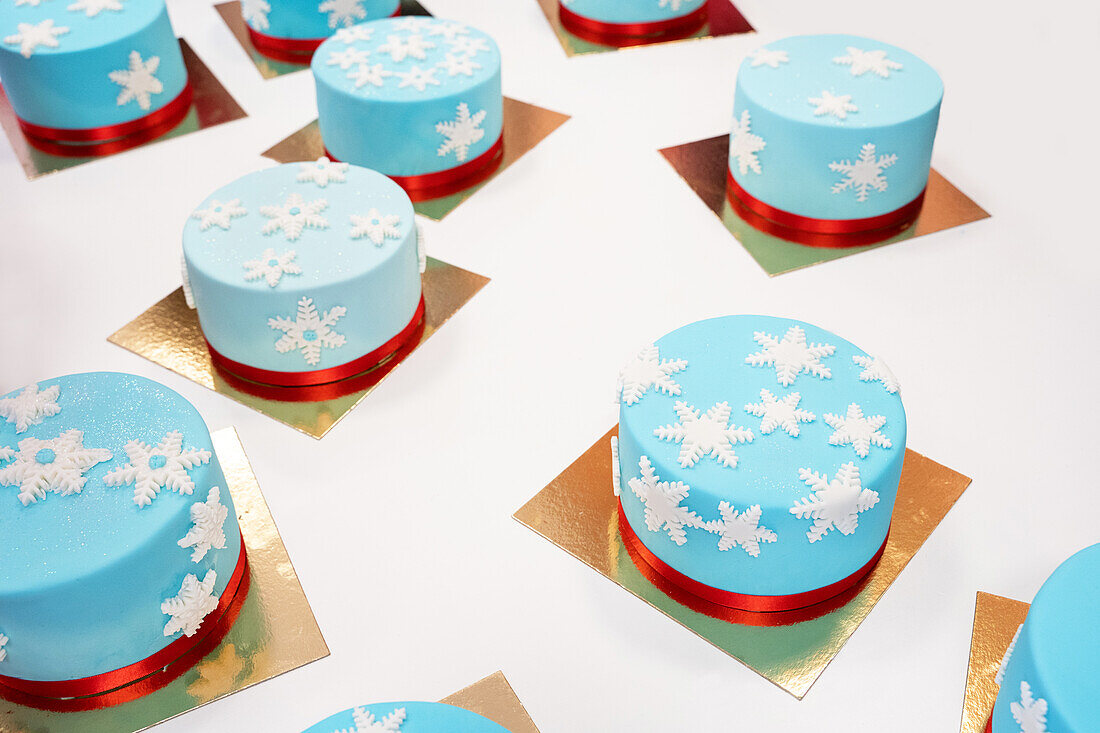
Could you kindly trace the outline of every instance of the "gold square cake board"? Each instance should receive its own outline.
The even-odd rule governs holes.
[[[983,592],[977,592],[974,621],[960,733],[983,733],[1000,689],[995,680],[1002,659],[1016,631],[1024,621],[1030,606],[1026,603]]]
[[[812,620],[786,626],[764,627],[734,624],[699,613],[675,601],[653,586],[634,565],[619,534],[617,501],[612,491],[612,472],[609,439],[618,432],[616,426],[514,514],[514,518],[800,700],[804,696],[972,481],[967,477],[907,448],[888,541],[880,562],[867,577],[857,595],[843,607]]]
[[[498,671],[493,674],[439,701],[439,702],[462,708],[480,715],[497,723],[512,733],[540,733],[502,672]]]

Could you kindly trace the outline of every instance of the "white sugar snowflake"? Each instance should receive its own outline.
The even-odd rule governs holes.
[[[268,323],[272,329],[283,331],[284,335],[276,342],[275,347],[279,353],[285,353],[295,350],[299,350],[308,364],[315,365],[320,361],[322,347],[329,348],[339,348],[347,342],[345,336],[332,330],[337,321],[346,314],[346,308],[342,306],[335,306],[320,316],[311,298],[303,297],[299,300],[297,315],[295,321],[285,317],[269,318]]]
[[[17,434],[25,432],[29,427],[42,423],[45,418],[58,414],[62,410],[57,402],[60,391],[59,385],[52,385],[40,391],[37,384],[29,384],[15,397],[0,398],[0,417],[5,418],[8,423],[14,423]]]
[[[15,0],[15,7],[19,7],[21,6],[28,5],[32,7],[39,7],[41,0]]]
[[[1022,624],[1019,625],[1002,658],[995,676],[995,683],[1000,686],[1003,682],[1006,670],[1009,662],[1017,644],[1022,628]]]
[[[13,453],[10,448],[4,452],[11,462],[0,469],[0,486],[19,486],[18,498],[24,506],[45,499],[48,491],[64,496],[80,493],[87,480],[85,474],[93,465],[112,459],[110,450],[85,448],[83,444],[83,431],[73,429],[63,432],[60,436],[50,439],[26,438],[18,443],[18,451]]]
[[[758,557],[760,553],[760,542],[771,543],[778,541],[775,532],[759,524],[762,514],[761,505],[754,505],[739,514],[727,501],[721,501],[718,506],[721,518],[707,523],[706,530],[721,536],[717,547],[722,552],[740,546],[750,557]]]
[[[374,33],[374,29],[366,25],[361,24],[346,28],[342,28],[336,31],[334,35],[335,40],[349,45],[359,41],[370,41]]]
[[[30,58],[38,46],[50,48],[56,48],[60,45],[57,37],[69,32],[69,27],[55,26],[53,19],[47,19],[37,24],[21,23],[17,25],[18,32],[3,39],[4,44],[20,46],[20,54],[26,58]]]
[[[399,733],[406,716],[406,708],[399,708],[379,720],[371,713],[360,707],[353,709],[354,728],[347,728],[336,731],[333,733]]]
[[[618,497],[621,493],[621,468],[619,460],[619,442],[617,436],[612,436],[610,439],[612,466],[613,492],[614,496]]]
[[[869,71],[883,78],[889,78],[891,70],[899,70],[903,68],[902,64],[888,59],[886,50],[864,51],[858,48],[850,46],[846,47],[847,55],[833,58],[834,63],[851,66],[851,75],[858,77]]]
[[[702,521],[696,513],[681,505],[688,495],[690,488],[687,484],[679,481],[675,482],[661,481],[647,457],[643,455],[639,462],[641,478],[630,478],[628,484],[633,493],[643,502],[646,526],[650,531],[659,532],[664,529],[675,544],[684,545],[687,540],[685,528],[704,526]]]
[[[329,56],[326,62],[327,66],[338,66],[343,70],[349,69],[353,66],[367,63],[370,54],[370,50],[362,50],[351,47],[338,51],[330,51]]]
[[[798,499],[789,512],[801,519],[814,519],[814,524],[806,534],[811,543],[818,541],[834,528],[846,536],[854,533],[858,526],[858,515],[872,508],[880,500],[876,491],[862,487],[858,468],[852,463],[845,463],[837,472],[833,480],[829,481],[826,475],[817,473],[805,468],[799,470],[800,479],[811,488],[811,496]]]
[[[104,10],[109,10],[119,12],[123,11],[121,0],[76,0],[78,1],[67,6],[67,10],[71,12],[76,12],[83,11],[87,17],[94,17]]]
[[[352,226],[350,237],[356,239],[366,236],[377,246],[382,246],[386,238],[397,239],[402,235],[399,228],[400,220],[399,215],[382,215],[376,208],[371,208],[366,216],[350,215]]]
[[[427,255],[424,235],[423,230],[419,222],[415,222],[417,242],[417,247],[418,269],[420,274],[426,273],[427,265]]]
[[[419,33],[427,30],[432,23],[431,18],[422,16],[404,16],[394,21],[392,27],[395,30],[413,33]]]
[[[745,174],[750,170],[759,174],[762,170],[756,153],[764,149],[767,144],[764,140],[750,131],[751,125],[750,114],[748,110],[743,110],[739,121],[735,119],[730,134],[730,159],[737,161],[740,173]]]
[[[108,76],[111,81],[123,87],[116,101],[117,106],[122,106],[131,101],[136,101],[142,110],[148,110],[151,106],[151,95],[163,93],[163,85],[154,75],[159,66],[160,60],[156,55],[144,61],[138,51],[134,50],[129,54],[129,68],[125,70],[118,70],[110,72]]]
[[[791,326],[781,340],[763,332],[755,332],[753,338],[763,349],[746,357],[745,362],[753,366],[770,366],[775,368],[778,382],[785,387],[792,385],[799,374],[806,373],[824,379],[831,378],[831,370],[820,362],[823,357],[832,355],[835,351],[835,346],[824,344],[807,344],[805,332],[800,326]]]
[[[161,606],[162,613],[171,617],[164,629],[164,636],[169,637],[181,632],[189,637],[195,634],[206,616],[217,607],[219,598],[213,594],[217,578],[216,571],[209,569],[201,582],[195,574],[188,574],[183,580],[178,595],[164,600]]]
[[[181,272],[181,288],[185,301],[186,306],[190,309],[195,310],[195,305],[193,293],[190,281],[190,278],[185,255],[181,252],[180,260]]]
[[[426,59],[426,51],[435,47],[434,43],[417,34],[410,34],[403,39],[398,35],[389,35],[386,42],[377,48],[378,53],[388,53],[394,62],[400,62],[410,57],[420,60]]]
[[[349,164],[342,162],[334,162],[325,156],[321,156],[316,161],[300,163],[300,170],[295,179],[299,182],[312,182],[322,188],[326,187],[330,182],[341,183],[346,181],[345,175],[349,168]]]
[[[348,78],[353,80],[355,88],[360,88],[368,84],[377,87],[383,86],[385,77],[393,76],[393,72],[386,70],[382,64],[377,64],[370,66],[363,64],[356,69],[351,71],[347,75]]]
[[[334,29],[341,25],[345,27],[350,27],[356,24],[357,20],[363,20],[368,16],[362,5],[362,0],[324,0],[318,7],[319,12],[328,14],[328,27]]]
[[[280,255],[276,253],[274,249],[268,247],[258,259],[246,261],[242,264],[247,270],[244,277],[246,281],[264,279],[271,288],[276,287],[284,274],[299,275],[302,271],[301,267],[295,262],[296,254],[295,250],[289,250]]]
[[[751,55],[752,60],[751,67],[756,67],[766,65],[774,69],[778,68],[781,63],[789,63],[787,51],[761,48],[754,51]]]
[[[1046,719],[1048,711],[1048,703],[1043,699],[1034,697],[1028,682],[1020,681],[1020,701],[1010,703],[1010,710],[1016,723],[1020,726],[1020,733],[1049,733],[1046,724]]]
[[[761,389],[760,394],[762,402],[745,404],[745,410],[757,417],[762,418],[760,428],[761,434],[767,435],[773,432],[777,427],[781,427],[787,434],[796,438],[800,434],[799,422],[812,422],[816,417],[813,412],[798,408],[801,397],[800,393],[793,392],[779,399],[766,389]]]
[[[704,414],[683,401],[677,401],[674,406],[679,423],[657,427],[654,431],[655,437],[682,444],[678,459],[681,466],[686,468],[694,466],[705,455],[713,456],[721,465],[732,468],[736,467],[738,459],[732,446],[739,443],[750,442],[755,438],[751,430],[730,424],[731,408],[727,402],[717,403]]]
[[[268,14],[271,9],[270,4],[265,0],[242,0],[241,5],[242,17],[254,27],[259,30],[265,30],[269,28]]]
[[[868,143],[862,146],[859,158],[854,163],[847,159],[830,163],[829,170],[841,173],[846,177],[844,181],[834,184],[831,190],[834,195],[850,188],[857,192],[857,201],[865,202],[871,189],[881,192],[887,191],[888,183],[882,172],[897,161],[897,154],[884,155],[876,157],[876,148],[874,144]]]
[[[307,202],[298,193],[291,193],[282,205],[260,206],[260,213],[271,220],[264,225],[261,231],[266,235],[282,229],[286,239],[292,241],[297,239],[305,228],[325,229],[329,226],[328,221],[319,214],[329,205],[325,199],[317,199]]]
[[[846,119],[849,112],[858,112],[858,107],[851,103],[852,95],[834,95],[827,90],[823,90],[820,97],[808,97],[808,103],[815,106],[814,115],[818,116],[831,115],[842,120]]]
[[[460,36],[468,35],[470,31],[468,27],[460,23],[448,21],[431,24],[428,28],[428,32],[429,36],[440,36],[449,41],[453,40]]]
[[[474,56],[481,52],[488,52],[490,48],[485,38],[476,37],[461,36],[448,41],[446,41],[451,51],[456,54],[464,54],[470,56]]]
[[[1,633],[0,634],[0,662],[2,662],[6,659],[7,653],[4,647],[5,647],[9,640],[7,636]]]
[[[670,376],[683,370],[689,365],[685,359],[660,359],[658,346],[651,344],[642,349],[620,372],[617,385],[617,393],[620,400],[628,405],[636,404],[651,387],[667,395],[676,396],[681,394],[681,387]]]
[[[860,406],[851,402],[844,417],[829,413],[823,415],[824,421],[836,431],[828,438],[831,445],[842,446],[851,444],[856,454],[862,458],[866,458],[872,445],[888,449],[892,446],[892,442],[879,431],[886,424],[886,418],[880,414],[866,419]]]
[[[430,68],[425,70],[415,65],[407,72],[396,71],[395,74],[400,80],[397,88],[413,87],[419,92],[424,92],[428,85],[438,86],[442,83],[435,78],[436,68]]]
[[[659,6],[657,7],[664,8],[668,7],[672,12],[678,12],[683,4],[687,0],[659,0]]]
[[[0,446],[0,462],[5,462],[12,459],[16,455],[16,451],[10,447],[4,446]]]
[[[235,198],[226,202],[222,202],[212,198],[205,209],[198,209],[192,213],[191,217],[200,221],[199,230],[204,231],[213,226],[217,226],[225,231],[231,227],[231,219],[247,215],[247,210],[240,205],[240,199]]]
[[[131,440],[124,447],[128,459],[128,463],[107,473],[103,480],[106,485],[116,487],[134,483],[133,501],[140,507],[149,506],[162,487],[186,495],[192,494],[195,485],[187,472],[198,466],[208,463],[211,457],[211,451],[193,448],[183,449],[183,434],[179,431],[170,431],[155,447],[138,440]]]
[[[486,110],[481,110],[471,116],[467,103],[458,103],[455,120],[439,122],[435,127],[436,131],[446,138],[437,150],[438,156],[442,157],[453,151],[455,155],[456,160],[460,162],[466,160],[470,146],[475,144],[484,137],[485,131],[480,127],[486,116]]]
[[[224,524],[228,514],[228,508],[220,502],[220,488],[216,486],[209,490],[206,502],[195,502],[190,509],[190,517],[193,524],[186,535],[177,544],[182,548],[193,548],[191,559],[195,563],[200,562],[211,549],[224,549],[226,545],[226,537],[224,531]]]
[[[872,357],[856,355],[852,357],[854,363],[863,369],[859,375],[860,380],[865,382],[880,381],[888,393],[895,394],[900,390],[900,383],[884,361],[877,357]]]
[[[439,62],[438,66],[444,70],[451,77],[461,74],[467,76],[472,76],[475,70],[480,69],[481,65],[475,62],[472,57],[463,55],[456,55],[451,53],[447,53],[443,61]]]

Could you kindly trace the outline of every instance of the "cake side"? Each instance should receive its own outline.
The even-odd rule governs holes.
[[[244,20],[253,30],[277,38],[300,39],[321,39],[329,36],[338,29],[346,28],[361,22],[392,16],[399,10],[400,0],[241,0],[241,13]]]
[[[706,3],[706,0],[561,0],[561,5],[576,14],[594,21],[619,24],[655,22],[678,19],[695,12]]]
[[[487,718],[462,708],[442,703],[422,702],[390,702],[362,706],[340,712],[306,729],[303,733],[337,733],[344,731],[384,730],[405,733],[442,733],[446,731],[462,731],[466,733],[506,733],[506,729]]]

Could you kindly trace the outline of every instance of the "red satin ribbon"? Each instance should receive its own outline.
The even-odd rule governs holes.
[[[64,711],[98,709],[133,700],[163,687],[184,673],[219,645],[238,615],[249,590],[250,578],[246,549],[242,537],[238,562],[217,606],[201,623],[194,636],[182,636],[146,659],[107,673],[74,680],[52,681],[34,681],[0,676],[0,696],[14,702],[42,709]]]
[[[985,729],[985,733],[993,733],[992,722],[993,718],[991,713],[986,725]]]
[[[559,17],[563,27],[577,37],[596,43],[619,47],[637,45],[655,41],[674,40],[692,35],[707,22],[707,3],[702,4],[699,8],[685,16],[661,21],[629,23],[608,23],[581,16],[565,7],[559,1]]]
[[[859,219],[829,220],[801,216],[778,209],[752,196],[735,181],[731,172],[727,168],[727,198],[738,214],[755,228],[775,236],[806,245],[833,248],[858,246],[879,242],[897,235],[910,226],[916,219],[920,211],[925,193],[923,190],[915,199],[896,210],[878,216]]]
[[[315,51],[328,37],[306,39],[277,37],[266,34],[256,30],[246,23],[247,31],[251,42],[256,51],[275,60],[305,65],[309,64]],[[401,14],[401,8],[400,7],[389,17],[395,17]]]
[[[145,116],[123,123],[92,128],[55,128],[42,126],[18,119],[19,125],[29,143],[40,150],[57,156],[103,156],[131,148],[149,141],[169,131],[181,122],[190,109],[193,97],[193,88],[188,80],[179,95],[166,105]]]

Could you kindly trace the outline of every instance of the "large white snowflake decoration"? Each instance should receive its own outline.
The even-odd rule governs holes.
[[[29,59],[39,45],[49,48],[55,48],[59,46],[58,36],[68,33],[70,28],[62,26],[54,26],[53,19],[46,19],[37,24],[21,23],[17,25],[17,33],[3,38],[5,44],[19,46],[21,55]]]
[[[129,68],[125,70],[118,70],[110,72],[108,76],[111,81],[123,87],[116,100],[117,106],[122,106],[134,100],[143,111],[151,108],[151,95],[163,93],[163,85],[155,76],[160,60],[158,56],[152,56],[143,61],[139,52],[135,50],[129,54]]]
[[[386,42],[377,48],[378,53],[388,53],[394,62],[400,62],[409,57],[423,61],[426,57],[426,51],[435,47],[435,43],[426,40],[422,35],[412,34],[403,38],[398,35],[389,35]]]
[[[209,490],[206,502],[197,502],[190,508],[190,517],[193,524],[186,535],[177,544],[182,548],[193,548],[191,559],[196,563],[200,562],[211,549],[224,549],[226,545],[226,537],[224,531],[224,524],[228,514],[228,508],[220,502],[220,488],[215,486]]]
[[[276,342],[275,347],[279,353],[285,353],[295,350],[299,350],[308,364],[313,365],[319,364],[322,348],[339,348],[347,342],[345,336],[332,330],[337,321],[346,314],[346,308],[342,306],[335,306],[323,314],[319,314],[311,298],[303,297],[298,302],[297,315],[295,321],[285,317],[270,318],[268,322],[272,329],[283,331],[284,335]]]
[[[342,28],[336,31],[334,35],[335,40],[349,45],[359,41],[370,41],[374,33],[374,29],[366,25],[360,24],[347,28]]]
[[[765,65],[774,69],[778,68],[781,63],[789,63],[787,51],[763,48],[759,48],[751,54],[752,61],[750,67],[756,67]]]
[[[119,12],[123,11],[121,0],[76,0],[78,1],[67,6],[67,10],[71,12],[78,12],[83,11],[87,17],[94,17],[104,10],[109,10]]]
[[[678,460],[681,466],[686,468],[694,466],[701,458],[708,455],[713,457],[723,466],[735,468],[738,460],[732,445],[752,441],[754,437],[751,430],[730,424],[731,408],[727,402],[717,403],[704,414],[683,401],[677,401],[673,407],[679,419],[679,423],[657,427],[653,432],[656,437],[681,444]]]
[[[406,717],[406,708],[398,708],[380,720],[360,706],[353,710],[354,728],[347,728],[334,731],[334,733],[399,733]]]
[[[1022,630],[1022,624],[1019,625],[1002,658],[995,678],[995,683],[1000,686],[1003,682],[1007,667],[1015,648]]]
[[[487,114],[486,110],[481,110],[471,116],[467,103],[461,102],[457,107],[455,120],[439,122],[435,127],[436,131],[446,138],[437,151],[438,156],[442,157],[453,151],[455,155],[456,160],[460,162],[466,160],[470,146],[475,144],[484,137],[485,131],[480,128]]]
[[[852,95],[834,95],[827,90],[823,90],[820,97],[809,97],[808,102],[815,106],[814,115],[819,116],[830,115],[842,120],[846,119],[849,112],[858,112],[858,107],[851,103]]]
[[[886,50],[863,51],[857,47],[846,47],[847,55],[835,57],[833,61],[838,64],[849,65],[853,76],[860,76],[869,71],[883,78],[889,78],[891,70],[899,70],[903,68],[902,64],[888,59]]]
[[[762,170],[756,153],[764,149],[767,144],[764,140],[750,131],[751,125],[751,118],[748,110],[743,110],[740,120],[735,119],[731,129],[730,142],[730,158],[736,160],[741,174],[745,174],[750,170],[759,174]]]
[[[192,494],[195,486],[187,471],[209,462],[211,455],[209,450],[192,448],[183,449],[183,434],[179,431],[170,431],[155,447],[138,440],[131,440],[124,447],[129,462],[125,465],[108,472],[104,478],[106,486],[119,486],[134,484],[134,503],[141,507],[150,505],[162,487],[186,495]]]
[[[112,459],[112,453],[105,449],[85,448],[83,444],[83,431],[71,429],[52,439],[26,438],[18,443],[18,451],[12,453],[10,449],[4,452],[12,462],[0,468],[0,485],[19,487],[18,499],[26,506],[45,498],[48,491],[64,496],[80,493],[87,480],[85,474],[93,465]]]
[[[428,31],[429,36],[441,36],[446,40],[450,41],[455,39],[459,36],[468,35],[470,31],[466,25],[460,23],[449,21],[430,24]]]
[[[760,542],[773,543],[778,540],[775,532],[759,524],[762,514],[761,505],[754,505],[742,512],[737,512],[727,501],[721,501],[718,506],[721,518],[707,523],[706,529],[720,536],[718,548],[721,552],[740,546],[750,557],[758,557],[760,553]]]
[[[850,188],[857,192],[857,201],[865,202],[871,189],[881,192],[887,191],[888,183],[882,172],[897,161],[897,154],[877,156],[874,143],[867,143],[862,146],[860,154],[855,163],[849,160],[835,161],[829,164],[829,169],[844,175],[846,179],[833,185],[832,193],[839,193]]]
[[[270,4],[265,0],[242,0],[241,7],[242,17],[258,30],[265,30],[269,28],[268,14],[271,9]]]
[[[827,344],[807,344],[805,331],[798,325],[789,328],[781,340],[763,332],[754,332],[753,338],[763,349],[746,357],[745,362],[753,366],[769,366],[775,368],[777,381],[785,387],[791,386],[800,374],[807,373],[823,379],[831,378],[831,370],[820,362],[823,357],[830,356],[835,352],[835,347]]]
[[[460,36],[446,42],[451,51],[456,54],[464,54],[470,56],[474,56],[481,52],[488,52],[490,49],[486,39],[478,37]]]
[[[362,0],[324,0],[318,7],[319,12],[328,14],[328,27],[334,29],[341,25],[348,27],[355,25],[357,21],[365,19],[368,15],[362,5]]]
[[[372,65],[363,64],[348,73],[347,77],[354,81],[354,87],[358,89],[368,84],[377,87],[383,86],[385,78],[394,75],[391,71],[385,69],[381,63]]]
[[[316,161],[300,163],[300,170],[295,179],[300,182],[312,182],[324,189],[331,182],[342,183],[346,181],[345,175],[350,167],[348,163],[331,161],[327,156],[321,156]]]
[[[276,287],[284,274],[299,275],[302,271],[301,267],[295,262],[296,254],[295,250],[289,250],[280,255],[276,253],[274,249],[267,248],[258,259],[246,261],[242,264],[247,270],[244,277],[246,281],[264,279],[271,288]]]
[[[443,61],[439,62],[438,66],[446,72],[449,78],[461,74],[467,76],[472,76],[476,70],[481,68],[481,65],[474,61],[472,57],[467,55],[459,55],[447,53]]]
[[[385,216],[376,209],[371,207],[366,216],[350,215],[352,226],[350,234],[351,238],[358,239],[364,236],[368,238],[377,246],[382,246],[386,238],[396,239],[400,238],[401,233],[399,228],[400,216],[391,214]]]
[[[762,402],[746,404],[745,410],[757,417],[761,418],[760,430],[761,434],[767,435],[771,433],[778,427],[782,428],[790,437],[796,437],[800,434],[799,422],[812,422],[816,417],[813,412],[798,407],[801,397],[800,393],[793,392],[779,399],[766,389],[761,389],[760,394]]]
[[[267,235],[282,229],[287,240],[296,240],[305,228],[325,229],[329,226],[328,221],[319,214],[329,205],[325,199],[317,199],[306,202],[298,193],[291,193],[282,205],[269,205],[260,207],[260,213],[269,219],[262,228],[262,233]]]
[[[642,349],[620,372],[617,385],[618,398],[628,405],[636,404],[651,387],[667,395],[676,396],[681,394],[681,386],[672,379],[672,375],[685,369],[688,364],[684,359],[660,359],[658,346],[651,344]]]
[[[367,63],[370,54],[370,50],[362,50],[351,47],[338,51],[329,51],[329,57],[325,64],[329,66],[338,66],[343,70],[347,70],[354,66]]]
[[[826,476],[804,468],[799,470],[800,479],[812,490],[811,496],[798,499],[789,512],[801,519],[814,519],[814,524],[806,534],[810,542],[814,543],[822,538],[833,528],[845,535],[851,535],[858,528],[858,515],[874,506],[879,501],[878,492],[862,487],[858,468],[852,463],[845,463],[837,472],[831,482]]]
[[[37,384],[31,384],[26,387],[16,396],[0,399],[0,417],[5,418],[8,423],[14,423],[17,434],[25,432],[29,427],[42,423],[45,418],[58,414],[62,410],[57,402],[60,391],[59,385],[52,385],[40,391]]]
[[[823,415],[825,422],[835,430],[829,438],[828,443],[838,446],[852,445],[855,452],[860,458],[866,458],[872,445],[884,448],[891,448],[892,442],[879,431],[886,423],[885,416],[877,415],[866,419],[860,405],[851,402],[844,417],[829,413]]]
[[[612,467],[613,491],[614,496],[618,497],[621,493],[621,468],[619,460],[619,442],[617,436],[612,436],[610,440]]]
[[[884,361],[877,357],[856,355],[852,357],[854,363],[863,368],[858,377],[861,381],[868,382],[877,381],[881,382],[888,393],[895,394],[900,390],[900,383]]]
[[[1048,709],[1048,703],[1043,699],[1034,697],[1028,682],[1020,681],[1020,701],[1010,703],[1010,710],[1016,723],[1020,726],[1020,733],[1047,733],[1046,720]]]
[[[7,653],[4,648],[10,639],[4,634],[0,633],[0,662],[2,662],[6,659]]]
[[[181,632],[189,637],[196,633],[204,618],[217,607],[219,598],[212,593],[217,579],[216,571],[209,569],[201,582],[195,574],[188,574],[183,580],[178,595],[164,600],[161,606],[162,613],[172,617],[164,628],[164,636],[169,637]]]
[[[419,92],[424,92],[428,85],[438,86],[442,83],[435,78],[436,68],[422,69],[418,66],[414,65],[409,71],[405,72],[398,71],[394,73],[400,80],[397,88],[413,87]]]
[[[687,541],[685,527],[704,527],[703,522],[696,513],[681,505],[688,495],[690,488],[687,484],[679,481],[675,482],[661,481],[647,456],[642,456],[639,462],[641,477],[631,478],[628,483],[631,490],[645,504],[644,514],[647,527],[650,531],[659,532],[664,529],[675,544],[682,545]]]
[[[190,217],[199,221],[199,227],[201,231],[205,231],[214,225],[226,231],[230,228],[232,219],[247,215],[247,210],[240,205],[240,199],[235,198],[226,202],[222,202],[212,198],[206,208],[195,210]]]

